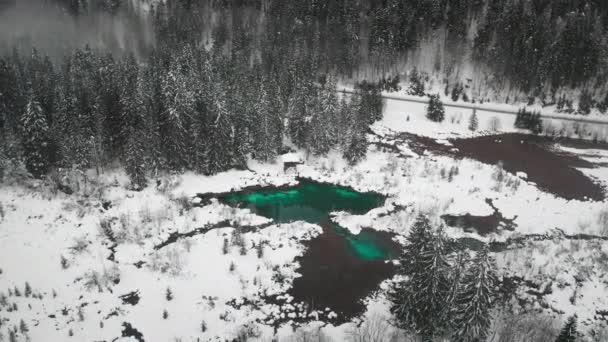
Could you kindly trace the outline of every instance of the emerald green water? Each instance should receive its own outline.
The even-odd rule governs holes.
[[[385,237],[372,230],[364,230],[356,235],[330,221],[329,213],[333,211],[345,211],[355,214],[363,214],[376,207],[381,206],[385,199],[380,195],[373,193],[361,193],[336,185],[320,183],[304,180],[295,186],[287,188],[267,188],[225,194],[220,200],[232,206],[248,208],[259,215],[270,218],[279,223],[286,223],[300,220],[332,228],[330,234],[334,234],[347,241],[348,253],[361,260],[380,260],[392,257],[390,250],[386,245]]]

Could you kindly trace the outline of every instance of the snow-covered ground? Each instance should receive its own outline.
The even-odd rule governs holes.
[[[191,173],[164,176],[140,192],[127,190],[128,179],[122,170],[109,170],[100,176],[90,175],[86,186],[71,196],[52,192],[52,186],[31,180],[16,180],[0,186],[0,331],[6,340],[10,329],[24,321],[28,331],[16,335],[22,341],[26,334],[33,341],[110,341],[121,336],[125,322],[142,334],[145,341],[169,341],[179,338],[183,341],[222,341],[246,333],[254,340],[269,341],[275,334],[272,322],[298,317],[288,297],[284,306],[264,303],[263,296],[283,294],[298,275],[296,257],[305,252],[303,242],[321,233],[318,226],[301,222],[278,225],[245,209],[237,209],[215,202],[192,206],[196,193],[225,192],[253,185],[282,185],[295,183],[294,174],[284,174],[281,163],[261,164],[251,161],[250,171],[231,171],[208,177]],[[447,231],[451,237],[470,237],[485,241],[503,241],[528,234],[583,234],[607,236],[608,211],[605,202],[569,201],[540,190],[524,178],[480,162],[430,153],[417,154],[406,145],[397,146],[403,153],[382,152],[371,145],[366,160],[352,168],[335,152],[324,158],[309,157],[298,168],[299,176],[349,186],[361,191],[376,191],[389,196],[384,206],[360,216],[334,212],[333,219],[356,234],[364,226],[406,235],[417,213],[424,212],[438,225],[442,214],[492,215],[487,199],[517,226],[514,231],[503,230],[484,236],[450,226]],[[607,266],[608,241],[598,239],[579,241],[557,238],[495,253],[502,275],[522,277],[553,289],[542,300],[557,320],[574,313],[590,325],[599,310],[608,310]],[[387,103],[385,118],[371,128],[376,132],[409,132],[439,139],[476,134],[467,129],[468,114],[449,109],[444,124],[430,123],[424,116],[424,104]],[[357,322],[364,322],[358,327],[352,322],[337,327],[321,322],[311,322],[294,334],[291,324],[284,324],[275,331],[280,340],[298,340],[299,335],[322,333],[336,341],[346,341],[353,332],[370,324],[382,325],[389,316],[388,304],[382,292],[367,300],[368,310]],[[608,167],[602,164],[607,151],[565,149],[599,165],[583,171],[601,182],[608,182]],[[156,248],[176,233],[186,233],[205,226],[215,228]],[[500,117],[502,130],[511,131],[514,115]],[[133,292],[139,300],[132,304],[120,297]],[[490,125],[486,115],[479,113],[480,129]],[[238,227],[265,226],[257,230],[243,230]],[[394,332],[386,324],[386,338]]]

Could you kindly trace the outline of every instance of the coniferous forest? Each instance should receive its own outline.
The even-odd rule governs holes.
[[[284,136],[313,154],[323,154],[336,145],[341,147],[348,159],[355,163],[365,126],[381,116],[381,101],[375,97],[383,83],[364,82],[360,70],[372,68],[384,83],[390,72],[430,38],[442,42],[447,52],[435,60],[437,70],[449,76],[465,56],[471,55],[476,64],[491,69],[496,79],[548,103],[559,101],[558,89],[570,87],[580,88],[588,106],[607,107],[608,94],[602,85],[606,82],[608,6],[602,1],[522,1],[438,0],[408,1],[183,1],[153,3],[146,14],[153,30],[154,44],[139,50],[112,51],[85,46],[48,57],[48,53],[15,45],[0,58],[0,127],[2,131],[4,164],[8,157],[21,157],[32,174],[41,176],[53,166],[100,167],[116,160],[123,161],[138,184],[145,180],[138,175],[147,170],[195,170],[209,175],[233,167],[243,167],[247,154],[264,161],[271,160],[280,152]],[[68,17],[100,12],[112,15],[135,12],[134,4],[118,1],[61,1],[44,5],[57,7]],[[336,94],[336,82],[343,78],[361,82],[356,96],[344,98]],[[211,10],[218,15],[211,21],[205,14]],[[463,85],[456,83],[452,93]]]

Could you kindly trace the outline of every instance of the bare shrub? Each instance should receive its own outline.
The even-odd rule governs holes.
[[[235,335],[236,335],[233,341],[238,342],[245,342],[251,339],[258,339],[262,334],[260,328],[254,323],[248,323],[240,327],[239,327]]]
[[[124,230],[128,230],[131,225],[131,216],[129,212],[125,212],[127,213],[121,213],[119,216],[119,221],[121,225]]]
[[[77,255],[82,253],[87,250],[89,243],[85,236],[81,236],[74,239],[74,244],[70,247],[69,248],[73,254]]]
[[[347,331],[347,341],[352,342],[380,342],[389,341],[394,333],[393,334],[392,328],[386,317],[379,315],[373,315],[357,326],[354,326]]]
[[[193,205],[190,197],[184,195],[173,199],[178,205],[179,207],[179,211],[180,217],[185,211],[189,211],[192,207]]]
[[[331,342],[333,341],[330,336],[326,335],[321,329],[321,327],[300,327],[292,336],[287,339],[287,341],[294,342]]]
[[[501,126],[501,123],[499,118],[495,116],[491,118],[488,124],[488,130],[495,132],[500,130]]]
[[[588,337],[590,342],[601,342],[608,341],[608,327],[605,323],[601,322],[597,322],[589,331],[587,335]]]
[[[120,271],[117,265],[113,264],[112,267],[103,269],[102,274],[95,270],[90,271],[85,274],[83,278],[83,283],[86,289],[90,291],[95,290],[102,293],[104,289],[109,289],[115,284],[119,282],[120,278]]]
[[[487,342],[519,342],[523,341],[534,342],[554,342],[559,332],[559,321],[545,314],[535,312],[519,314],[510,312],[506,309],[498,312],[493,321]]]
[[[168,246],[160,250],[156,251],[151,255],[151,259],[149,264],[151,269],[155,271],[159,271],[162,273],[167,273],[175,276],[181,274],[183,266],[183,262],[181,252],[178,245],[174,245],[172,246]]]
[[[140,208],[139,212],[139,216],[142,223],[148,223],[152,222],[152,214],[149,207],[147,206],[143,206],[145,207]]]
[[[608,209],[602,209],[598,215],[597,222],[599,227],[599,231],[600,235],[607,236],[608,234]]]
[[[99,292],[103,292],[103,288],[102,287],[99,273],[96,271],[92,271],[87,273],[86,273],[84,277],[84,285],[86,289],[90,291],[95,289]]]

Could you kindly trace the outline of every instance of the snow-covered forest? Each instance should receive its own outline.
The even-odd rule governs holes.
[[[0,0],[0,341],[322,341],[377,342],[384,341],[533,342],[608,341],[608,208],[605,203],[608,169],[608,3],[602,0],[239,0],[130,0]]]

